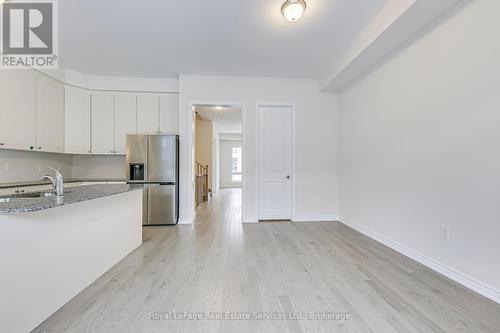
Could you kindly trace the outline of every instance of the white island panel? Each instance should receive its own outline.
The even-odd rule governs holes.
[[[30,331],[42,322],[136,248],[142,243],[142,190],[132,191],[35,212],[16,214],[0,214],[0,332],[21,333]]]

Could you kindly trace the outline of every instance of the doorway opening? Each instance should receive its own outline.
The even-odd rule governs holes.
[[[214,197],[220,194],[235,196],[241,205],[241,195],[243,180],[243,168],[242,107],[237,105],[197,104],[193,104],[194,142],[194,164],[195,186],[194,193],[195,207],[200,207],[209,204]],[[239,214],[241,217],[241,208]]]

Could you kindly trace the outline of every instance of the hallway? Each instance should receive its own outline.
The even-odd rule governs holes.
[[[277,223],[241,224],[241,189],[228,189],[217,193],[209,202],[199,206],[196,224],[170,227],[149,227],[144,229],[144,244],[118,264],[38,327],[34,332],[298,332],[496,332],[500,324],[500,306],[462,287],[339,223]],[[235,320],[187,320],[186,316],[211,315],[215,319],[223,312],[230,312]],[[246,315],[273,316],[273,320],[239,320]],[[309,317],[304,320],[282,319],[285,314]]]

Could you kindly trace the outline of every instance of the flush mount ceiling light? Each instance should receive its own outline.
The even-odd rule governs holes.
[[[305,0],[288,0],[283,3],[283,4],[281,8],[282,15],[286,18],[285,19],[291,22],[295,22],[301,18],[307,6]]]

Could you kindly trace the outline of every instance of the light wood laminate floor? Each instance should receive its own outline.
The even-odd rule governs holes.
[[[250,224],[241,224],[241,190],[234,189],[223,191],[198,209],[198,220],[195,224],[166,227],[149,227],[144,229],[144,244],[118,264],[38,327],[34,332],[192,332],[393,332],[500,332],[500,306],[466,289],[386,247],[339,223],[293,223],[285,222]],[[151,320],[150,315],[177,312],[217,313],[226,312],[247,312],[280,313],[291,312],[344,313],[350,315],[347,320]]]

